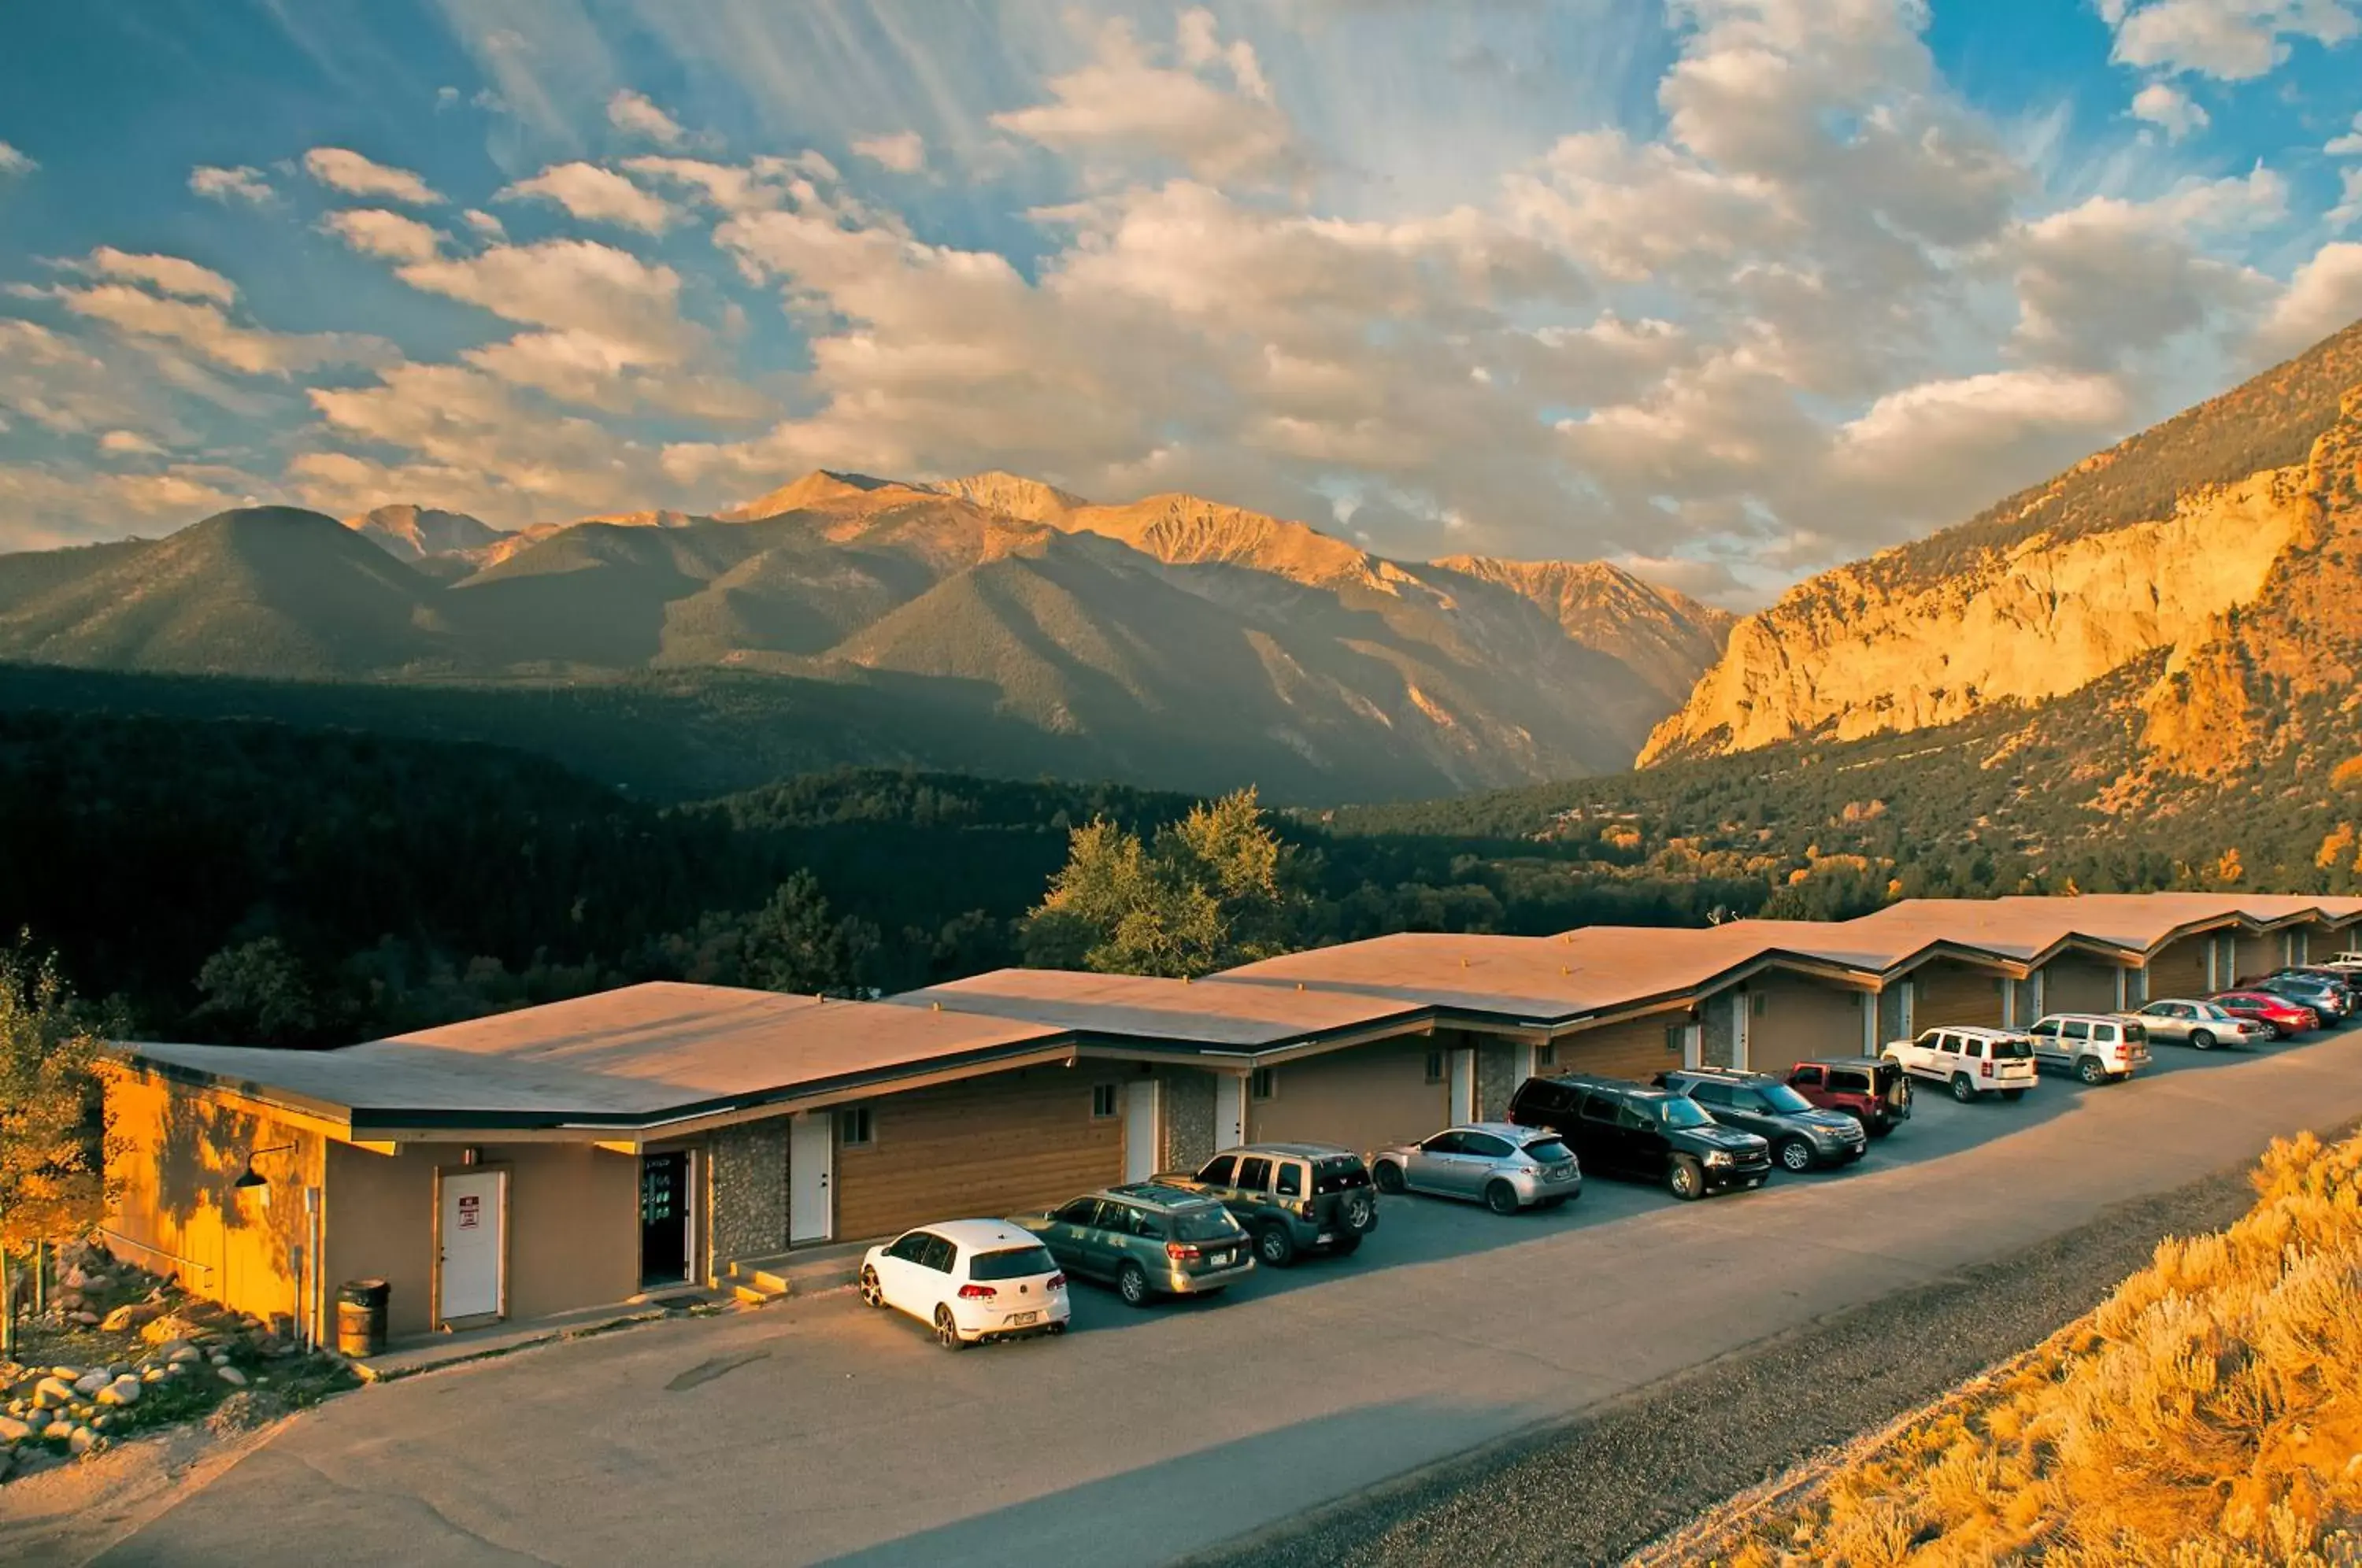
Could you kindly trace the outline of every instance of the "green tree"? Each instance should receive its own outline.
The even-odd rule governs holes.
[[[864,922],[835,919],[817,879],[809,870],[799,870],[779,885],[770,901],[747,920],[740,958],[747,983],[760,988],[797,994],[842,994],[859,990],[862,967],[877,945],[876,932]]]
[[[52,957],[36,957],[22,937],[15,948],[0,955],[0,1352],[15,1350],[15,1300],[7,1275],[10,1253],[80,1238],[103,1220],[105,1207],[104,1099],[95,1071],[101,1042],[85,1010],[76,1005]]]
[[[324,1010],[310,977],[297,955],[279,938],[273,935],[226,947],[205,959],[195,982],[204,999],[191,1015],[211,1031],[238,1043],[289,1046],[312,1043],[324,1032]]]
[[[1071,833],[1068,862],[1053,877],[1045,900],[1028,915],[1022,943],[1028,962],[1153,976],[1195,977],[1286,950],[1300,942],[1307,903],[1293,874],[1292,853],[1272,832],[1251,788],[1193,808],[1186,817],[1159,830],[1153,845],[1102,817]]]

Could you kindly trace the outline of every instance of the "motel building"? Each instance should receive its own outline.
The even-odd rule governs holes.
[[[873,1240],[933,1219],[1047,1209],[1096,1187],[1197,1165],[1241,1142],[1317,1142],[1366,1151],[1505,1112],[1517,1085],[1532,1074],[1584,1072],[1645,1081],[1670,1066],[1720,1065],[1783,1074],[1798,1059],[1862,1055],[1939,1023],[2023,1027],[2044,1010],[2114,1010],[2335,951],[2354,941],[2362,899],[2175,895],[1910,901],[1850,922],[1736,921],[1705,930],[1594,927],[1543,937],[1404,933],[1275,957],[1199,981],[1009,969],[878,1001],[842,1001],[687,984],[651,984],[319,1052],[128,1042],[109,1046],[110,1167],[119,1196],[104,1234],[116,1254],[238,1309],[319,1329],[346,1281],[384,1279],[393,1338],[555,1316],[691,1286],[717,1290],[804,1251]]]

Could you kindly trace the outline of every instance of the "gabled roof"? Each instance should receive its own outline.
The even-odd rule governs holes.
[[[1424,1021],[1429,1010],[1423,1003],[1334,990],[1239,983],[1226,978],[1198,980],[1063,971],[1007,968],[886,999],[894,1003],[1016,1019],[1072,1030],[1079,1035],[1152,1046],[1164,1043],[1251,1051]]]
[[[112,1052],[122,1062],[341,1121],[359,1136],[373,1130],[633,1127],[829,1093],[847,1087],[1071,1049],[1071,1035],[1060,1028],[976,1015],[676,983],[655,982],[333,1050],[291,1051],[194,1044],[119,1043]]]

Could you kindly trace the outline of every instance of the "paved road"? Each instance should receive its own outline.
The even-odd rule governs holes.
[[[715,1320],[675,1321],[361,1392],[308,1416],[102,1559],[110,1564],[247,1564],[327,1555],[347,1563],[600,1563],[628,1560],[1009,1563],[1164,1562],[1697,1364],[1766,1335],[2005,1253],[2083,1223],[2109,1205],[2253,1157],[2273,1135],[2362,1118],[2362,1032],[2238,1056],[2160,1047],[2162,1071],[2132,1085],[2090,1089],[2051,1078],[2025,1104],[1959,1107],[1925,1093],[1916,1120],[1858,1167],[1684,1207],[1647,1189],[1598,1182],[1569,1210],[1507,1220],[1426,1199],[1388,1199],[1382,1229],[1358,1257],[1262,1275],[1224,1299],[1130,1312],[1100,1290],[1079,1287],[1075,1334],[947,1357],[908,1320],[866,1311],[846,1292]]]

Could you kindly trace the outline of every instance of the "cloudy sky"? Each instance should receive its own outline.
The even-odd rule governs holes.
[[[505,526],[653,505],[713,507],[823,466],[918,478],[1005,467],[1110,501],[1183,489],[1318,522],[1394,555],[1609,556],[1738,606],[1809,570],[1941,525],[2362,315],[2362,0],[1266,0],[1190,8],[981,0],[156,0],[136,6],[17,7],[0,67],[0,549],[160,533],[251,498],[348,513],[392,500],[456,507]]]

